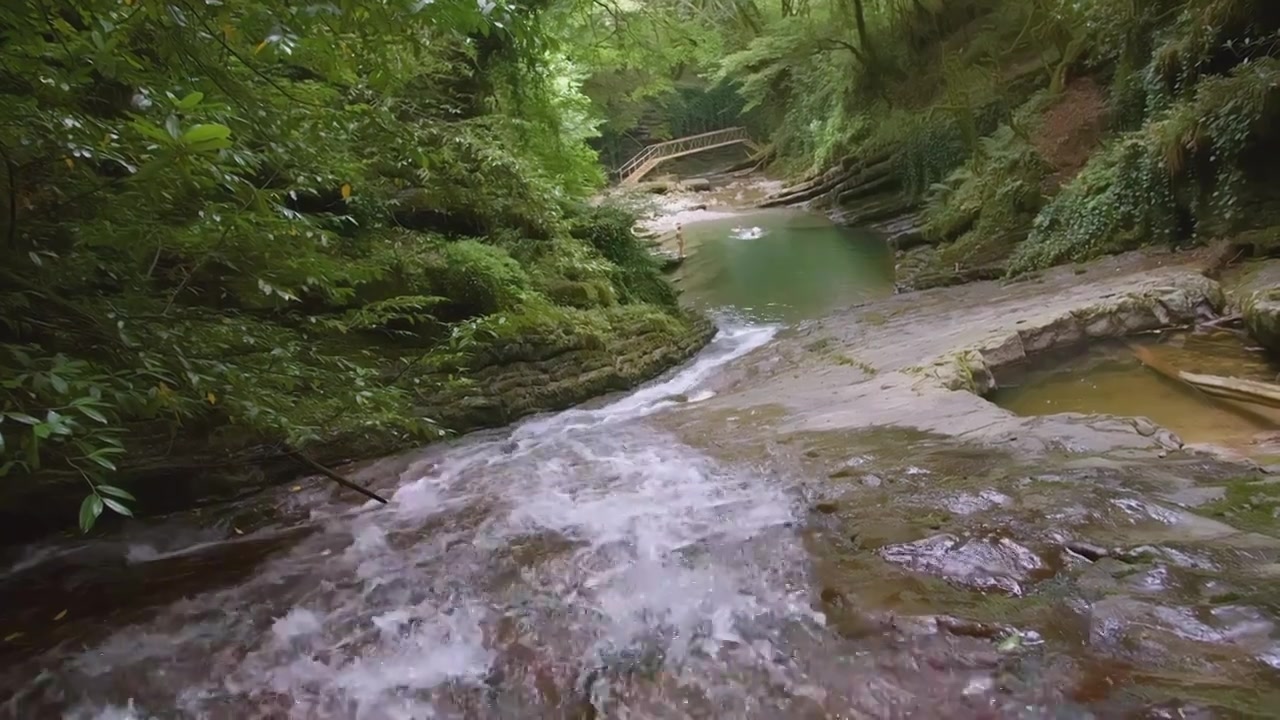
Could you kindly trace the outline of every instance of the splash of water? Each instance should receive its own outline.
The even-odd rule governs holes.
[[[241,583],[166,605],[150,620],[120,629],[85,651],[55,650],[42,660],[50,669],[4,707],[16,718],[60,707],[72,717],[128,718],[177,712],[190,717],[287,717],[418,718],[459,713],[478,703],[514,709],[548,697],[550,685],[602,708],[619,701],[641,669],[710,695],[734,686],[742,703],[758,692],[753,674],[798,687],[798,671],[774,657],[778,631],[788,624],[820,626],[822,618],[808,607],[802,548],[790,528],[793,504],[783,488],[748,470],[726,467],[645,423],[643,418],[675,404],[671,396],[695,392],[717,368],[769,342],[775,327],[727,327],[704,353],[678,373],[597,409],[569,411],[528,421],[501,437],[430,450],[407,471],[387,508],[318,509],[318,530],[268,559]],[[150,557],[134,551],[135,564]]]
[[[766,234],[764,229],[758,226],[750,227],[737,227],[733,228],[731,235],[734,239],[743,240],[752,240],[761,238]]]

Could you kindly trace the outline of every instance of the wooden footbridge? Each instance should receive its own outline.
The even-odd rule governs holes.
[[[745,128],[734,127],[686,137],[650,145],[646,147],[618,169],[617,174],[620,184],[626,185],[636,183],[660,164],[668,160],[737,144],[743,144],[756,153],[760,150],[752,141]]]

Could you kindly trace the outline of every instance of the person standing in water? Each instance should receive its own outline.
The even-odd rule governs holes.
[[[681,223],[677,223],[675,227],[677,243],[678,243],[678,255],[682,260],[685,256],[685,240]]]

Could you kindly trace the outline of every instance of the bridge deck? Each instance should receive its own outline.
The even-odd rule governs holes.
[[[759,150],[747,134],[745,128],[735,127],[663,142],[648,146],[621,167],[618,171],[621,184],[634,184],[659,165],[667,160],[737,144],[743,144],[755,151]]]

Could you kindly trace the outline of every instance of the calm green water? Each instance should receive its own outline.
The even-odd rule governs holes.
[[[789,210],[763,210],[725,219],[690,224],[685,227],[688,258],[675,277],[686,301],[704,308],[729,310],[754,320],[791,322],[819,317],[833,310],[893,293],[894,257],[885,240],[868,231],[838,226],[817,213]]]

